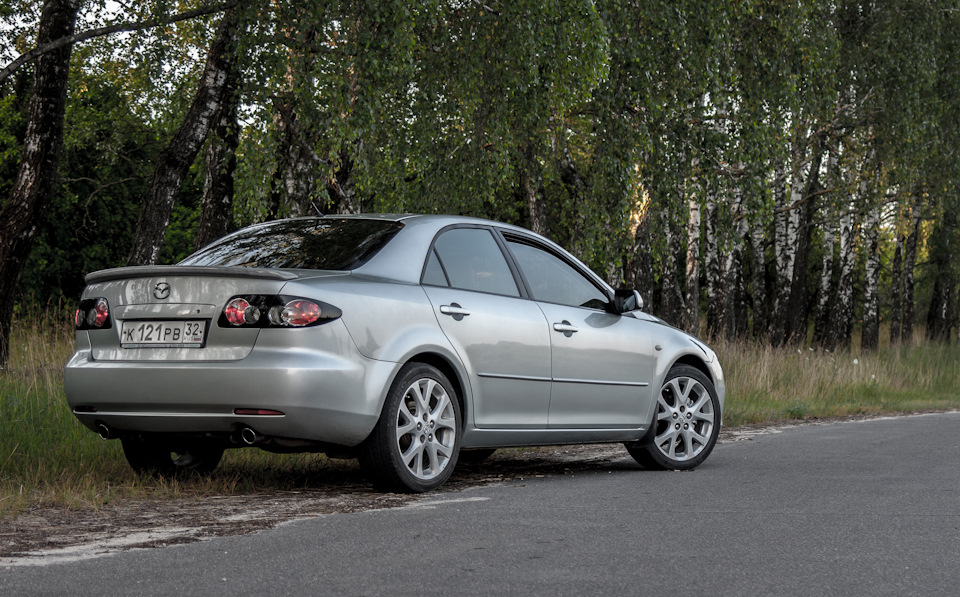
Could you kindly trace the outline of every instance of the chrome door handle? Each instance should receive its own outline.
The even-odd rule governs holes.
[[[440,312],[443,314],[453,316],[456,320],[456,318],[470,315],[470,311],[462,308],[459,304],[455,303],[451,303],[450,305],[440,305]]]
[[[578,327],[571,325],[569,321],[564,320],[563,322],[559,323],[554,323],[552,328],[556,331],[561,332],[568,336],[579,331]]]

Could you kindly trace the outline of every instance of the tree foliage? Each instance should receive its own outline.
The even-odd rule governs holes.
[[[173,261],[193,248],[206,169],[227,177],[233,190],[229,228],[271,218],[313,213],[376,211],[463,213],[528,225],[565,245],[614,284],[637,284],[653,311],[678,324],[685,304],[706,318],[709,334],[754,335],[777,343],[814,341],[828,348],[847,345],[860,320],[874,346],[878,321],[917,317],[945,339],[956,326],[960,277],[950,253],[957,242],[960,106],[958,82],[960,6],[957,0],[792,2],[768,0],[702,1],[555,0],[514,2],[461,0],[279,0],[238,5],[236,109],[217,119],[218,140],[234,134],[237,149],[208,155],[235,155],[235,166],[214,158],[194,161],[177,195],[160,260]],[[208,12],[174,22],[178,15],[229,3],[149,1],[128,9],[93,0],[84,4],[78,32],[130,23],[169,23],[90,39],[77,46],[70,75],[65,150],[56,191],[27,266],[22,293],[38,300],[77,293],[83,271],[123,263],[159,152],[183,126],[222,12]],[[22,147],[31,62],[0,83],[0,185],[7,197]],[[40,3],[22,0],[0,3],[0,54],[7,63],[35,47]]]

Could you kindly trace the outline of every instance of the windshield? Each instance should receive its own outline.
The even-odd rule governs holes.
[[[351,270],[360,266],[376,254],[404,226],[400,222],[370,219],[303,218],[277,221],[242,229],[211,244],[181,261],[179,265],[216,266],[241,266],[246,267],[333,270]]]

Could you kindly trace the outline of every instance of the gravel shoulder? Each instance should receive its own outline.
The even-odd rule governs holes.
[[[423,499],[423,495],[385,494],[374,491],[355,463],[345,461],[320,484],[294,491],[266,491],[254,494],[195,497],[167,500],[128,500],[89,510],[44,506],[32,508],[11,519],[0,519],[0,568],[49,564],[93,558],[128,549],[141,549],[206,540],[215,537],[243,535],[274,527],[285,522],[334,514],[398,507]],[[622,469],[635,466],[621,444],[596,445],[502,450],[480,463],[459,463],[453,477],[438,493],[452,493],[475,487],[549,476]],[[746,426],[721,430],[719,443],[750,441],[756,436],[778,432],[787,428],[877,417],[848,417],[840,419]]]

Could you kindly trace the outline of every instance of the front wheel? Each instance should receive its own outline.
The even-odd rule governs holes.
[[[402,368],[388,393],[377,425],[362,447],[360,457],[361,465],[379,487],[385,489],[419,493],[437,488],[449,478],[456,464],[459,452],[461,417],[457,396],[450,381],[436,368],[422,363],[409,363]]]
[[[212,472],[218,465],[224,452],[222,447],[210,445],[195,444],[174,449],[160,441],[132,437],[122,439],[123,452],[130,466],[139,474],[154,474],[169,476],[191,472],[205,474]]]
[[[646,468],[664,470],[692,470],[701,464],[708,456],[716,443],[720,428],[720,410],[719,401],[713,383],[698,369],[685,365],[676,365],[669,372],[659,394],[656,415],[648,432],[641,440],[626,444],[627,451],[640,464]]]

